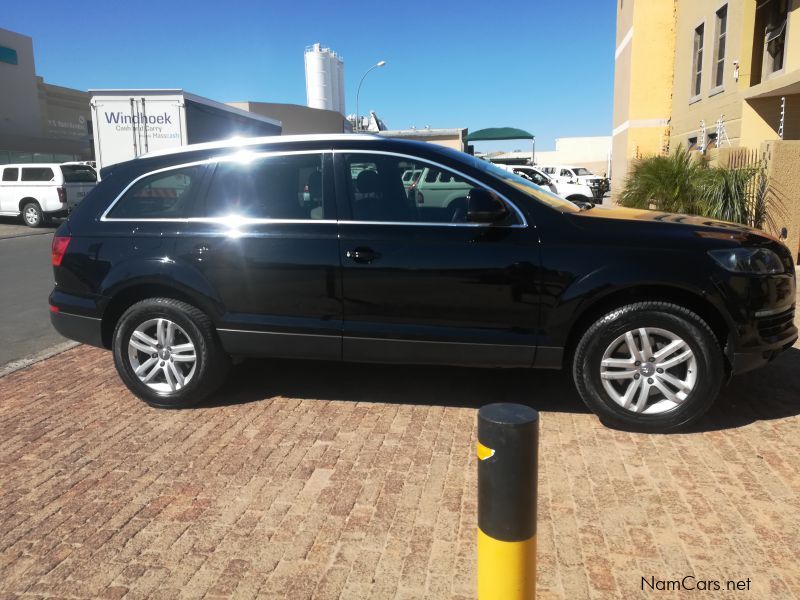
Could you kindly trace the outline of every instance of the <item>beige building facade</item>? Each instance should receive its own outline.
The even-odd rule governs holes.
[[[642,157],[669,152],[680,146],[703,154],[712,161],[726,162],[735,149],[749,150],[765,168],[770,196],[780,204],[776,210],[777,233],[785,226],[789,232],[786,244],[800,252],[800,188],[796,185],[794,171],[800,172],[797,149],[800,145],[800,0],[618,0],[614,111],[612,197],[620,193],[632,162]],[[786,167],[796,161],[795,169]]]
[[[617,45],[615,67],[613,166],[614,176],[612,188],[616,193],[624,182],[630,161],[639,157],[661,153],[679,145],[703,152],[716,147],[758,147],[763,141],[800,139],[800,0],[619,0],[617,18]]]

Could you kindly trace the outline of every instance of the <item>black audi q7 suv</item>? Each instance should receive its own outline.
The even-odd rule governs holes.
[[[436,145],[360,135],[261,138],[190,146],[117,164],[103,171],[102,180],[54,235],[52,258],[56,285],[50,297],[52,323],[68,338],[112,350],[119,375],[133,393],[156,407],[183,407],[200,401],[223,383],[232,356],[251,356],[493,367],[569,368],[586,404],[609,425],[653,431],[671,431],[697,419],[709,408],[727,377],[765,364],[794,344],[795,265],[788,249],[764,233],[734,224],[663,212],[575,205],[493,164]],[[423,172],[457,191],[446,204],[427,200],[416,179]]]

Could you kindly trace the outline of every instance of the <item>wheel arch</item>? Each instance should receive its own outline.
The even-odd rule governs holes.
[[[190,293],[170,285],[158,282],[140,282],[116,291],[104,309],[102,318],[101,331],[102,342],[105,348],[110,349],[112,345],[112,339],[115,328],[120,318],[128,308],[137,302],[150,298],[168,298],[184,302],[206,313],[214,321],[214,312],[206,302],[200,301]]]
[[[730,326],[723,314],[714,304],[700,294],[680,287],[667,285],[638,285],[616,290],[596,299],[582,308],[569,331],[564,350],[565,364],[570,364],[575,350],[582,336],[595,321],[617,308],[633,303],[649,301],[669,302],[689,309],[705,321],[712,330],[720,346],[721,352],[725,355],[724,350],[730,334]]]
[[[36,203],[39,207],[41,211],[42,205],[38,199],[33,197],[28,196],[23,198],[19,201],[18,206],[20,213],[21,213],[25,205],[31,202]]]

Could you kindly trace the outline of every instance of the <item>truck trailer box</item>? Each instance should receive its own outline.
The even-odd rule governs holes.
[[[102,168],[152,152],[186,145],[227,139],[233,137],[244,137],[280,135],[282,130],[281,122],[191,94],[182,90],[90,90],[95,155],[98,171]]]

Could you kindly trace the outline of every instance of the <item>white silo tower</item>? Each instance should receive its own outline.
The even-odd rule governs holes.
[[[305,63],[307,102],[308,107],[332,110],[345,114],[344,98],[343,60],[328,48],[322,48],[318,42],[305,50]]]

